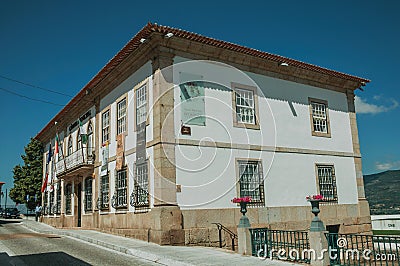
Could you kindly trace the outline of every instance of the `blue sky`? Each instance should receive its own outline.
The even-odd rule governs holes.
[[[400,1],[266,1],[237,3],[233,1],[184,1],[180,2],[160,1],[40,1],[2,1],[0,5],[0,75],[73,96],[149,21],[183,29],[219,39],[232,42],[351,74],[371,79],[364,92],[357,91],[358,124],[363,158],[363,170],[365,174],[400,168],[400,144],[398,135],[400,130],[400,91],[396,80],[399,76],[399,68],[395,63],[400,61],[400,19],[398,15]],[[10,81],[0,77],[0,105],[2,128],[0,135],[2,141],[0,157],[0,181],[7,182],[5,189],[12,187],[12,167],[21,162],[20,155],[24,152],[23,148],[68,101],[71,97],[56,94]],[[54,105],[30,100],[11,94],[3,89],[33,98],[58,104]]]

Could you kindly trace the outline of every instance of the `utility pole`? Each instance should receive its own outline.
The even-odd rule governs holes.
[[[1,199],[3,196],[2,187],[5,183],[4,182],[0,182],[0,208],[1,206]]]
[[[5,202],[5,210],[7,207],[7,190],[6,188]]]

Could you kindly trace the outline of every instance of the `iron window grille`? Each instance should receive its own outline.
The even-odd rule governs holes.
[[[101,209],[108,209],[109,207],[109,176],[107,172],[107,175],[102,176],[101,179]]]
[[[72,184],[67,184],[65,188],[65,210],[66,214],[71,214],[72,212],[72,204],[71,206],[72,200],[71,201],[72,191]]]
[[[251,197],[251,204],[259,206],[264,206],[264,186],[262,169],[262,165],[260,161],[238,161],[239,171],[239,181],[240,197]]]
[[[117,135],[118,135],[126,131],[126,98],[117,103]]]
[[[48,214],[48,195],[46,192],[44,195],[44,202],[43,204],[44,208],[43,212],[44,210],[44,214]]]
[[[84,204],[85,202],[84,208],[85,206],[85,211],[91,211],[92,209],[92,179],[93,178],[89,177],[85,179],[85,199]]]
[[[149,201],[148,184],[149,186],[148,177],[148,164],[149,163],[145,162],[136,166],[135,179],[135,183],[133,195],[133,206],[136,207],[148,207],[149,205]]]
[[[127,172],[126,168],[119,171],[117,171],[116,178],[116,192],[115,207],[118,208],[122,208],[127,207]]]
[[[56,214],[61,214],[61,190],[60,183],[58,183],[56,193],[57,197],[56,198]]]
[[[50,192],[49,209],[49,214],[53,214],[54,212],[54,199],[55,199],[54,195],[55,191],[53,190],[54,191]]]
[[[140,125],[142,123],[146,121],[147,113],[147,94],[146,85],[143,86],[137,89],[136,94],[136,125]]]
[[[334,166],[326,165],[317,165],[317,170],[319,189],[320,194],[323,196],[323,201],[328,202],[337,202],[337,192],[336,179],[335,175]]]
[[[109,118],[110,120],[110,111],[108,110],[102,114],[102,142],[105,143],[107,141],[109,141],[109,137],[110,131],[109,127],[110,123]]]
[[[240,123],[251,124],[256,125],[255,109],[254,92],[250,90],[240,89],[236,88],[235,90],[236,104],[236,108],[237,122]]]

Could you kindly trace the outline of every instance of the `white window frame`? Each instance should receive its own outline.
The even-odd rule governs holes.
[[[259,129],[259,116],[258,105],[257,88],[252,86],[245,85],[236,83],[231,83],[232,91],[232,100],[233,122],[234,127],[242,127],[252,129]],[[245,114],[243,113],[248,113],[248,119],[246,119],[240,114]]]
[[[148,87],[147,83],[145,83],[138,87],[135,91],[135,129],[140,124],[144,122],[147,124],[148,104]]]
[[[105,142],[110,140],[110,108],[102,113],[102,143],[104,144]]]
[[[126,97],[118,102],[117,103],[117,135],[121,134],[125,132],[126,132],[126,124],[127,106],[127,102]]]
[[[310,118],[312,134],[313,136],[324,137],[331,137],[329,114],[328,102],[324,100],[319,99],[309,98]]]

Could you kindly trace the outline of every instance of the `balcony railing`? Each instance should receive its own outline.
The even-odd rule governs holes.
[[[56,171],[57,175],[62,173],[83,165],[92,165],[94,162],[94,158],[92,154],[92,151],[94,151],[94,148],[89,147],[85,147],[80,149],[67,156],[64,158],[60,158],[58,162],[56,164]]]

